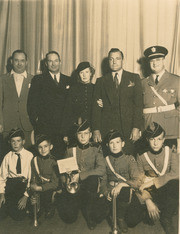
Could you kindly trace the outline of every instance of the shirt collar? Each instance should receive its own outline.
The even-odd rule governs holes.
[[[22,73],[16,73],[12,68],[11,73],[11,74],[17,77],[18,76],[24,76],[22,77],[27,78],[27,71],[25,71]]]
[[[163,69],[160,73],[156,74],[153,74],[154,81],[155,80],[157,75],[158,75],[158,79],[159,81],[165,72],[165,69]]]
[[[54,74],[49,71],[50,74],[53,79],[54,79],[54,76],[56,75],[56,78],[60,78],[60,72],[56,74],[55,74]]]
[[[121,78],[123,70],[122,68],[121,70],[114,72],[112,72],[112,75],[114,79],[115,74],[118,73],[119,78]]]
[[[18,152],[18,154],[22,155],[24,151],[24,147]],[[13,151],[12,151],[15,155],[17,152]]]

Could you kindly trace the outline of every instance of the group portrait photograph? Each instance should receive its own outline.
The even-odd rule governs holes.
[[[0,0],[0,172],[0,234],[7,234],[133,234],[180,234],[179,215],[179,168],[180,146],[180,0]]]

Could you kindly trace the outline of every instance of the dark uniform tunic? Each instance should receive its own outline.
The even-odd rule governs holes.
[[[133,190],[129,187],[123,187],[117,197],[117,218],[124,219],[129,227],[133,227],[139,223],[142,219],[143,213],[143,208],[140,203],[134,191],[129,190]],[[132,187],[137,188],[141,185],[140,175],[138,170],[137,163],[134,158],[134,156],[122,154],[121,152],[118,154],[110,154],[109,157],[110,162],[115,172],[126,179],[128,184],[131,184]],[[119,178],[113,173],[108,164],[106,160],[106,173],[103,177],[103,179],[101,183],[101,187],[100,191],[106,196],[110,193],[113,188],[115,187],[120,183],[126,183],[123,179]],[[108,209],[112,209],[111,205],[110,203]],[[132,196],[131,198],[131,193],[132,191]]]
[[[105,165],[104,160],[101,149],[88,144],[89,145],[80,145],[76,147],[76,154],[77,162],[78,166],[81,171],[79,175],[80,190],[75,194],[71,194],[65,191],[57,198],[58,204],[58,209],[60,217],[66,222],[74,222],[77,218],[78,212],[81,207],[83,214],[88,222],[92,221],[100,222],[105,217],[101,215],[104,214],[103,208],[105,208],[101,206],[101,201],[98,197],[97,190],[98,192],[98,178],[103,176],[105,172]],[[66,157],[73,157],[73,148],[68,148]]]
[[[38,157],[37,155],[37,163],[39,170],[40,176],[39,176],[35,167],[34,159],[33,159],[31,164],[32,170],[32,181],[37,183],[38,185],[42,187],[42,192],[38,193],[40,194],[40,208],[41,210],[45,210],[47,213],[52,207],[52,196],[53,192],[57,189],[59,181],[57,170],[57,164],[53,156],[48,155],[44,157],[39,155]],[[44,180],[39,177],[41,176],[44,178],[50,180],[48,181]]]
[[[141,177],[145,179],[147,177],[145,176],[151,177],[153,178],[154,184],[156,186],[152,186],[152,188],[148,189],[147,189],[146,193],[149,193],[149,198],[153,198],[151,199],[156,203],[158,207],[161,212],[160,214],[161,218],[166,217],[171,218],[174,213],[178,205],[179,193],[179,156],[176,152],[172,152],[172,149],[169,149],[169,159],[167,169],[164,175],[160,176],[156,174],[156,173],[149,164],[145,158],[144,154],[138,156],[137,161],[139,170],[141,174]],[[162,171],[164,165],[165,155],[165,149],[164,147],[160,153],[159,151],[156,155],[154,152],[147,152],[148,155],[151,161],[159,172],[163,172]]]

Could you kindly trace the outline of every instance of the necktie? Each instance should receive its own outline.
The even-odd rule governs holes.
[[[21,174],[21,161],[20,154],[19,153],[15,153],[18,157],[16,168],[17,172],[17,174]]]
[[[156,75],[155,82],[156,86],[159,82],[158,79],[159,75]]]
[[[115,73],[114,80],[115,85],[116,89],[117,89],[119,85],[118,74],[119,73]]]
[[[57,85],[58,85],[58,81],[55,74],[54,76],[54,80],[56,84]]]

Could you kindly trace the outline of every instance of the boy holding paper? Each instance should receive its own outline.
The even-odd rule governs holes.
[[[77,127],[76,135],[77,139],[77,146],[67,149],[66,158],[76,158],[77,163],[78,167],[78,172],[75,174],[73,174],[72,182],[78,182],[81,188],[74,194],[68,193],[66,189],[64,189],[62,194],[57,194],[57,206],[59,214],[63,221],[70,223],[76,221],[78,214],[79,209],[82,209],[82,212],[86,220],[89,229],[93,230],[98,222],[102,221],[104,213],[104,207],[100,205],[103,204],[102,199],[98,195],[98,186],[99,178],[103,176],[105,172],[105,165],[101,149],[92,145],[90,141],[92,135],[89,124],[86,119],[83,123],[80,118]],[[65,185],[65,174],[62,178],[62,181]],[[59,164],[61,160],[57,163]]]
[[[51,151],[53,147],[52,143],[51,145],[51,140],[45,135],[38,135],[36,141],[36,145],[38,150],[38,154],[37,156],[33,158],[31,166],[32,168],[31,192],[37,192],[38,195],[39,193],[40,203],[40,213],[45,210],[45,218],[51,218],[54,216],[55,210],[52,200],[53,194],[57,189],[58,185],[58,173],[57,164],[54,157],[51,155]],[[36,195],[36,199],[32,195],[31,200],[32,205],[34,205],[37,201],[37,197]]]

